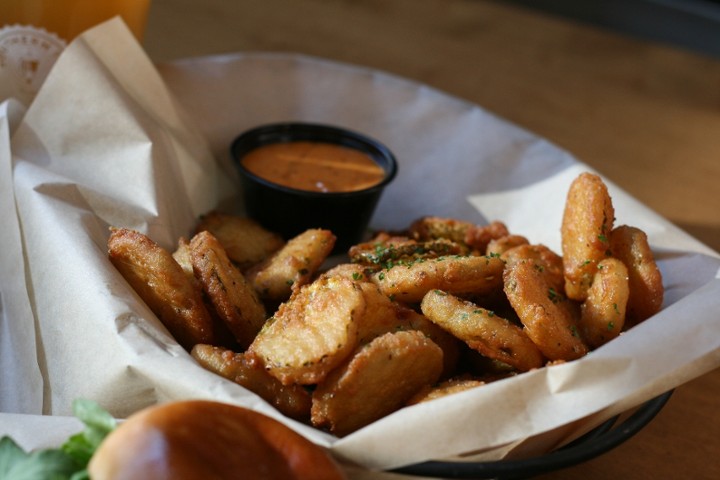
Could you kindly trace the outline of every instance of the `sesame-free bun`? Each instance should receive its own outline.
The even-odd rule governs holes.
[[[117,427],[102,443],[90,461],[88,471],[92,480],[152,480],[237,479],[338,480],[346,478],[339,466],[325,450],[274,419],[248,409],[215,401],[192,400],[173,402],[147,408],[131,416]]]

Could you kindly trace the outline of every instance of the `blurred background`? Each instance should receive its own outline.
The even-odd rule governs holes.
[[[720,57],[720,0],[509,0],[508,2],[591,24],[608,28],[618,32],[656,41]]]
[[[503,0],[264,0],[260,2],[232,2],[225,0],[153,0],[143,45],[153,60],[160,62],[187,57],[251,51],[295,52],[378,69],[415,80],[477,104],[554,142],[607,176],[644,203],[714,249],[720,251],[720,212],[717,208],[720,173],[720,60],[718,56],[720,3],[708,0]],[[683,184],[693,184],[695,188],[678,190]]]

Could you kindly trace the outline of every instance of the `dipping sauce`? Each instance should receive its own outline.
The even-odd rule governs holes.
[[[366,189],[381,182],[386,173],[368,154],[352,148],[330,143],[307,141],[291,141],[263,145],[248,152],[241,160],[242,165],[250,172],[273,183],[300,190],[320,192],[348,192]]]

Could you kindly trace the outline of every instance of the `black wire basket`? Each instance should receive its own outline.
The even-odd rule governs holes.
[[[542,474],[576,465],[606,453],[629,439],[645,427],[660,411],[672,395],[671,390],[641,405],[630,415],[621,420],[621,415],[615,416],[574,441],[559,449],[544,455],[520,460],[503,460],[487,462],[465,462],[429,461],[406,466],[392,470],[392,472],[421,477],[437,477],[449,479],[486,479],[509,480],[530,478]]]

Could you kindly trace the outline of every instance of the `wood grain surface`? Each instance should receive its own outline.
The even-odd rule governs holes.
[[[629,37],[494,1],[466,0],[269,0],[258,1],[206,0],[153,0],[143,46],[154,60],[159,61],[240,51],[271,51],[296,52],[374,68],[416,80],[477,104],[552,141],[603,174],[645,204],[716,251],[720,251],[720,59]],[[715,370],[677,389],[664,409],[648,427],[613,451],[581,465],[543,476],[547,479],[720,479],[720,412],[720,370]]]

